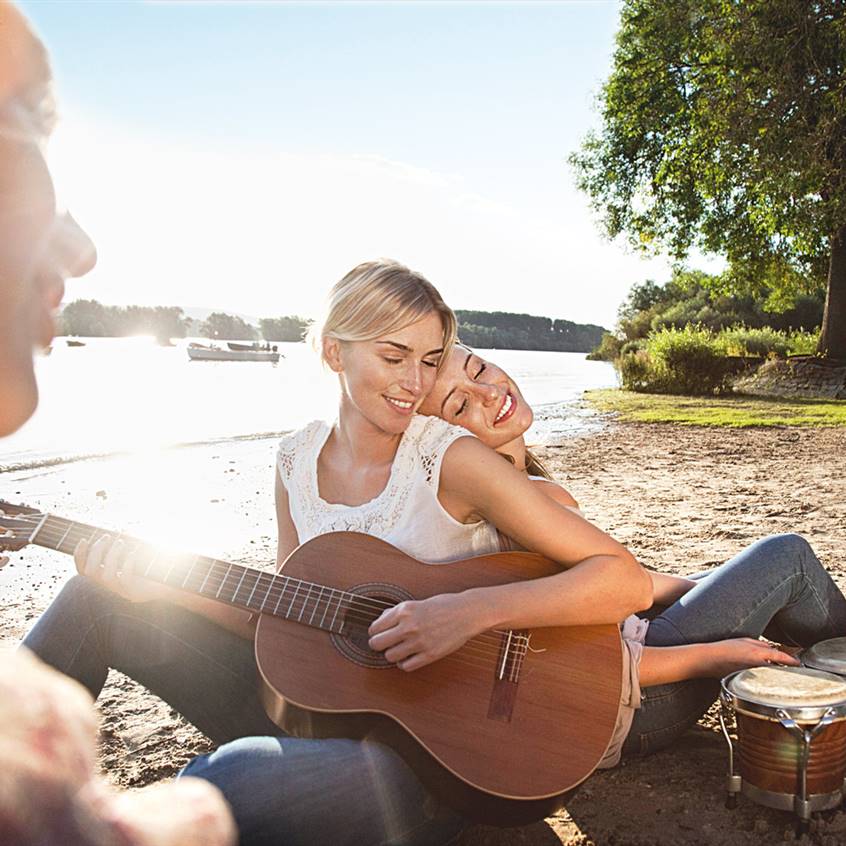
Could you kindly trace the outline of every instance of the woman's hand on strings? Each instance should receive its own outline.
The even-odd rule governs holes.
[[[467,604],[460,594],[441,594],[424,600],[403,602],[386,610],[369,628],[369,645],[371,649],[383,652],[386,659],[405,671],[416,670],[457,650],[481,630],[473,624],[473,615],[468,613]]]
[[[74,560],[79,573],[131,602],[142,602],[167,598],[169,594],[167,589],[153,581],[134,575],[139,569],[143,570],[141,546],[134,548],[124,540],[107,535],[103,535],[92,543],[86,540],[80,540],[74,551]]]

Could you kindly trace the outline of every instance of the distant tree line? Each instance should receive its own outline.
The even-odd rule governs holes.
[[[215,311],[202,321],[192,320],[178,307],[105,306],[94,300],[77,300],[65,306],[60,319],[60,334],[68,335],[116,337],[137,334],[150,334],[160,339],[179,338],[189,335],[222,340],[263,340],[271,342],[296,342],[302,340],[311,322],[308,318],[293,316],[260,319],[257,327],[238,316]],[[456,314],[459,325],[459,338],[469,346],[484,348],[586,352],[597,346],[605,330],[599,326],[524,314],[459,310]]]
[[[298,316],[285,316],[277,318],[264,318],[259,321],[259,328],[262,338],[268,341],[297,342],[302,340],[312,321]]]
[[[61,313],[59,329],[61,334],[95,337],[114,337],[139,334],[149,334],[162,339],[185,337],[190,323],[180,307],[105,306],[95,300],[77,300],[66,305]]]
[[[106,306],[94,300],[77,300],[65,306],[61,314],[59,329],[61,334],[94,337],[116,337],[140,334],[152,335],[160,339],[180,338],[193,335],[214,339],[235,340],[301,341],[310,323],[308,319],[296,316],[260,319],[258,328],[238,316],[214,311],[203,322],[186,317],[181,307]]]
[[[456,310],[459,327],[459,339],[470,346],[481,348],[511,349],[580,352],[587,352],[597,346],[605,330],[600,326],[525,314],[463,310]]]

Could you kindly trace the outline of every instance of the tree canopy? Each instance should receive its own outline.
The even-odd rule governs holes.
[[[644,339],[652,332],[667,328],[681,329],[689,325],[705,328],[714,332],[740,326],[748,328],[769,327],[778,331],[814,330],[819,327],[822,315],[823,305],[821,298],[802,294],[797,296],[791,308],[774,312],[766,308],[766,299],[748,294],[721,293],[719,278],[700,271],[688,271],[676,270],[669,282],[662,286],[650,280],[635,284],[618,311],[618,332],[627,340]]]
[[[788,306],[796,292],[813,293],[828,285],[819,350],[846,359],[846,3],[832,0],[624,0],[611,73],[600,94],[602,129],[587,136],[580,151],[572,156],[580,187],[588,193],[611,238],[625,233],[640,250],[666,251],[681,261],[694,248],[726,256],[730,267],[722,282],[735,293],[758,293],[768,288],[776,305]]]

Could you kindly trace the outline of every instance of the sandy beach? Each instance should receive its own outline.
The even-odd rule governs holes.
[[[578,498],[588,518],[626,544],[647,566],[682,575],[714,566],[762,535],[793,530],[806,535],[841,587],[846,587],[846,437],[844,429],[761,429],[740,431],[613,423],[600,433],[569,439],[540,451],[555,476]],[[275,547],[272,493],[274,443],[265,439],[82,462],[2,475],[2,497],[85,522],[126,531],[184,549],[257,566],[271,566]],[[464,834],[460,846],[543,846],[555,844],[769,844],[794,839],[791,816],[742,800],[734,812],[723,808],[726,747],[711,713],[673,749],[591,776],[564,812],[523,829],[499,830],[477,827]],[[117,785],[138,786],[172,776],[190,757],[209,748],[208,741],[169,708],[114,672],[98,704],[102,715],[102,769]],[[0,644],[9,649],[24,633],[72,571],[72,559],[34,547],[16,555],[0,575]],[[806,841],[823,846],[846,842],[846,813],[828,812]]]

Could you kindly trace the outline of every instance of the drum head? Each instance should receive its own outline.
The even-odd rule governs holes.
[[[732,676],[728,681],[728,688],[738,699],[782,709],[828,706],[846,701],[846,681],[838,676],[808,668],[767,666],[746,669]]]
[[[831,673],[846,676],[846,636],[822,641],[803,651],[799,657],[804,666]]]

